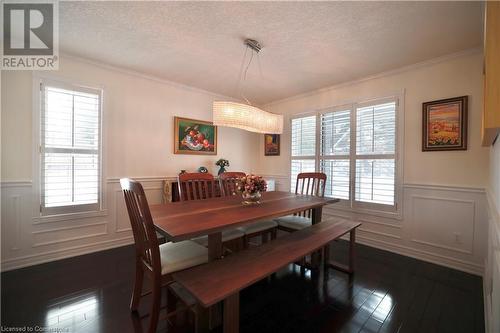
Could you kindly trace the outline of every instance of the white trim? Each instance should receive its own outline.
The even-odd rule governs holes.
[[[104,226],[104,231],[90,234],[86,234],[79,236],[69,237],[45,242],[35,243],[32,244],[32,248],[63,243],[71,241],[74,241],[89,238],[101,236],[108,234],[108,222],[100,222],[96,223],[86,224],[76,226],[64,227],[50,229],[37,231],[33,231],[31,235],[43,234],[61,231],[79,229],[97,226]]]
[[[394,211],[387,211],[371,209],[363,208],[359,207],[352,207],[345,205],[337,205],[339,204],[332,205],[332,209],[352,213],[361,214],[397,220],[403,220],[403,204],[402,201],[398,208],[401,207],[401,211],[398,213]],[[342,200],[343,203],[348,201]],[[328,209],[328,206],[325,207]]]
[[[177,181],[177,176],[136,176],[138,177],[130,176],[125,177],[128,178],[135,180],[139,182],[145,182],[162,181],[166,180],[171,181]],[[122,177],[118,178],[119,177],[115,177],[111,178],[107,178],[107,182],[111,184],[119,184]]]
[[[486,189],[481,187],[456,186],[454,185],[430,184],[423,184],[409,183],[405,183],[403,186],[408,189],[413,189],[432,190],[445,191],[462,192],[475,193],[484,194],[486,191]]]
[[[94,211],[67,213],[63,214],[49,215],[42,215],[32,217],[33,225],[38,225],[56,222],[67,221],[71,220],[72,221],[83,219],[98,217],[103,217],[108,215],[108,209],[103,209],[105,210]]]
[[[460,248],[439,244],[434,242],[430,242],[411,237],[410,241],[421,244],[452,251],[473,255],[474,242],[476,235],[476,202],[472,200],[467,200],[451,198],[445,198],[436,196],[414,195],[410,196],[412,210],[411,215],[411,220],[416,222],[415,213],[415,201],[418,199],[422,200],[439,201],[445,201],[450,202],[472,204],[472,236],[470,244],[470,250],[465,250]]]
[[[390,76],[392,76],[409,71],[437,64],[473,54],[482,53],[482,48],[478,48],[476,47],[432,59],[395,69],[368,76],[319,89],[288,97],[267,103],[262,107],[267,108],[279,104],[324,93],[346,87],[359,84],[368,81]]]
[[[150,75],[122,67],[104,63],[84,58],[74,55],[66,53],[61,54],[62,59],[66,58],[74,61],[83,63],[95,66],[99,68],[133,76],[174,87],[180,89],[204,94],[212,96],[219,98],[227,99],[235,101],[239,99],[228,96],[214,92],[195,87],[172,81],[155,76]]]
[[[122,238],[107,240],[60,249],[49,251],[3,260],[1,264],[1,271],[3,272],[44,263],[77,256],[90,253],[102,251],[113,248],[129,245],[133,243],[133,236],[130,236]]]
[[[1,264],[4,270],[24,267],[92,252],[104,250],[108,248],[132,243],[131,233],[127,230],[128,226],[128,221],[122,219],[124,212],[117,212],[115,205],[121,200],[117,196],[120,191],[118,184],[119,178],[111,177],[105,180],[108,185],[108,191],[105,196],[110,200],[108,210],[109,218],[98,218],[100,214],[85,216],[78,214],[67,216],[61,219],[61,223],[34,225],[32,217],[24,213],[23,207],[30,207],[31,192],[25,185],[31,181],[21,180],[6,181],[5,184],[20,184],[19,188],[9,188],[2,190],[6,206],[9,216],[14,216],[13,207],[6,200],[13,195],[21,195],[21,223],[23,232],[20,236],[19,250],[14,251],[10,248],[13,244],[14,230],[10,230],[8,247],[5,254],[8,258]],[[420,246],[411,241],[408,231],[411,222],[407,215],[412,211],[406,210],[404,223],[399,223],[394,220],[372,217],[377,215],[356,211],[346,212],[337,203],[323,209],[325,221],[336,216],[365,223],[359,236],[360,242],[372,246],[419,259],[477,274],[481,265],[473,264],[480,259],[469,255],[465,255],[455,251],[446,251],[437,247],[433,244],[428,247]],[[107,223],[108,236],[97,236],[93,239],[89,238],[84,241],[89,244],[75,245],[76,241],[52,246],[32,248],[34,242],[31,238],[31,233],[46,229],[71,228],[85,228],[89,224],[103,222],[104,219]],[[427,190],[432,191],[441,189],[448,192],[438,193],[422,193],[425,195],[442,197],[448,199],[468,199],[476,201],[477,213],[481,210],[485,190],[480,188],[457,187],[449,185],[428,185],[418,184],[417,193],[410,189],[411,193],[405,193],[406,201],[412,194],[420,194],[421,190]],[[159,199],[157,192],[162,190],[162,181],[166,179],[175,180],[176,176],[142,176],[133,178],[145,183],[146,190],[154,191],[154,198]],[[280,179],[284,183],[285,175],[265,175],[270,178]],[[482,222],[481,215],[476,215],[476,219],[478,231]],[[491,200],[490,207],[491,214],[496,214],[493,204]],[[74,233],[66,234],[63,230],[61,237],[72,237]],[[450,197],[451,191],[455,191],[456,196]],[[55,238],[47,237],[50,242]],[[100,230],[91,230],[95,233]],[[92,218],[85,220],[87,216]],[[401,236],[401,240],[395,239]],[[487,199],[493,200],[491,196]],[[112,237],[117,239],[107,239]]]
[[[405,256],[451,268],[470,273],[475,275],[482,276],[483,272],[484,266],[473,262],[462,260],[447,256],[438,254],[423,250],[402,245],[371,238],[361,235],[357,235],[357,241],[358,243],[384,250]]]
[[[99,165],[99,185],[98,202],[95,206],[97,210],[92,210],[92,212],[100,212],[105,210],[106,204],[106,197],[105,199],[106,187],[104,182],[105,176],[105,171],[104,112],[104,92],[103,87],[96,86],[92,87],[86,83],[75,83],[75,81],[62,78],[49,74],[34,73],[33,77],[33,177],[34,182],[33,191],[34,198],[33,216],[38,217],[73,214],[74,213],[89,213],[86,208],[94,205],[82,205],[42,208],[43,201],[41,196],[43,177],[41,173],[41,165],[42,161],[41,150],[43,143],[41,122],[43,109],[42,105],[44,96],[41,88],[47,85],[61,88],[87,92],[91,91],[99,96],[99,141],[98,145]]]
[[[32,181],[30,180],[9,180],[7,181],[2,181],[0,184],[0,188],[13,188],[28,187],[32,187]]]
[[[396,239],[401,240],[402,238],[401,236],[387,233],[373,230],[367,229],[360,227],[357,228],[357,229],[362,232],[369,233],[382,236]]]
[[[364,218],[358,218],[357,220],[360,222],[364,222],[370,224],[375,224],[387,227],[399,229],[401,229],[404,227],[400,224],[395,224],[383,222],[373,220]]]

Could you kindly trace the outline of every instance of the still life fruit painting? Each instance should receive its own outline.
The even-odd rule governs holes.
[[[174,144],[175,144],[174,151],[175,154],[198,154],[217,155],[217,127],[211,122],[178,117],[174,117],[174,129],[175,133]]]

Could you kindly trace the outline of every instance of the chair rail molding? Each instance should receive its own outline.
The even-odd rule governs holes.
[[[1,191],[2,245],[1,271],[6,271],[51,261],[126,245],[134,243],[119,183],[119,178],[106,178],[105,200],[108,206],[101,211],[66,214],[51,216],[38,216],[36,206],[38,201],[34,196],[35,184],[30,180],[23,180],[1,181],[0,186]],[[161,203],[164,180],[175,180],[175,176],[142,176],[134,178],[142,182],[150,203]]]
[[[358,241],[367,245],[476,274],[482,275],[485,266],[488,220],[488,205],[491,212],[497,209],[491,206],[494,202],[484,188],[447,185],[406,183],[403,187],[403,217],[399,219],[349,210],[331,205],[323,210],[325,220],[333,218],[344,218],[363,223],[358,233]],[[81,214],[48,217],[44,219],[35,216],[33,190],[34,185],[31,180],[4,181],[0,183],[2,202],[2,271],[9,270],[120,246],[131,244],[133,240],[118,177],[107,177],[105,181],[107,207],[104,211]],[[177,175],[131,177],[143,183],[150,204],[161,203],[164,181],[176,181]],[[419,213],[415,213],[415,197],[440,198],[436,203],[431,199],[421,199],[416,202],[419,211],[441,207],[443,211],[460,209],[464,214],[456,222],[445,217],[443,221],[434,221]],[[289,187],[289,175],[262,174],[266,178],[275,180],[277,190],[287,191]],[[435,239],[436,232],[446,235],[444,243]],[[464,243],[456,243],[454,232],[459,233]]]

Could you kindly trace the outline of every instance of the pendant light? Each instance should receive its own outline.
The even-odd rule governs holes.
[[[283,115],[274,114],[263,110],[252,105],[239,91],[246,103],[241,103],[229,101],[213,101],[213,121],[214,125],[238,128],[252,132],[274,134],[282,134],[283,130]],[[246,39],[244,42],[245,46],[252,51],[249,63],[246,67],[244,75],[244,79],[246,79],[246,73],[252,61],[254,54],[258,54],[261,49],[260,43],[251,39]],[[241,71],[240,69],[239,87],[241,83]],[[245,52],[244,63],[247,52]]]

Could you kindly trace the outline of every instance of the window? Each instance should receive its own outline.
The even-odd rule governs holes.
[[[43,82],[40,86],[41,93],[40,142],[41,214],[46,215],[87,211],[95,211],[100,209],[101,197],[101,94],[99,90],[48,82]]]
[[[323,110],[315,114],[292,119],[291,130],[292,141],[291,160],[291,191],[295,190],[296,177],[298,173],[317,170],[326,173],[328,177],[326,185],[325,195],[342,199],[351,207],[358,207],[379,210],[395,211],[397,207],[397,186],[396,182],[398,169],[397,160],[397,115],[398,103],[396,97],[367,103],[359,103]]]
[[[291,147],[292,152],[291,171],[291,189],[295,191],[296,183],[296,178],[299,173],[306,172],[315,172],[316,140],[316,117],[313,116],[308,117],[293,119],[291,124],[292,128]]]

